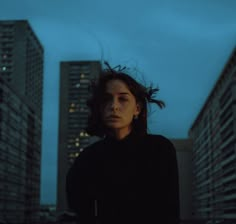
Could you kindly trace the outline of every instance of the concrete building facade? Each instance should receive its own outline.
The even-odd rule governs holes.
[[[41,145],[42,109],[43,61],[43,49],[32,29],[27,21],[0,21],[0,202],[0,220],[7,223],[35,223],[39,222],[40,186]]]
[[[19,93],[22,95],[27,96],[27,101],[34,105],[36,113],[41,117],[42,109],[42,101],[43,79],[43,57],[44,51],[42,46],[30,25],[27,21],[23,20],[19,20],[17,21],[0,21],[0,58],[1,56],[0,65],[0,75],[6,79],[14,88]]]
[[[177,160],[178,164],[179,180],[179,185],[180,207],[180,217],[182,221],[186,222],[192,220],[192,211],[191,209],[192,201],[191,197],[192,193],[192,141],[189,139],[170,139],[171,141],[174,145],[176,149]]]
[[[67,171],[72,164],[74,160],[84,148],[97,139],[88,135],[85,131],[87,124],[88,115],[89,111],[86,102],[90,95],[89,87],[91,80],[97,79],[101,70],[101,65],[99,61],[71,61],[69,62],[61,62],[60,67],[60,94],[59,123],[58,146],[58,157],[57,202],[57,211],[62,213],[68,209],[65,192],[65,184]]]
[[[220,76],[214,86],[205,103],[189,131],[189,135],[193,142],[193,155],[192,159],[193,165],[192,203],[193,217],[196,219],[207,220],[211,223],[236,223],[236,49],[234,49]]]

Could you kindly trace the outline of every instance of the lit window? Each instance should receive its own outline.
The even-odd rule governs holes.
[[[80,86],[80,83],[78,83],[74,86],[77,88],[81,87]]]
[[[8,69],[5,67],[6,66],[2,67],[2,71],[6,71]]]
[[[84,136],[84,132],[82,132],[84,131],[80,132],[80,136]]]
[[[79,140],[79,138],[76,138],[77,143]]]
[[[69,111],[71,113],[75,112],[75,109],[70,108]]]
[[[71,107],[75,107],[75,104],[73,103],[71,103]]]
[[[79,147],[80,143],[79,145],[79,142],[76,142],[75,145],[77,147]]]
[[[80,76],[80,78],[84,78],[86,76],[82,73]]]
[[[80,148],[80,152],[81,152],[85,149],[82,148]]]
[[[7,57],[8,56],[4,54],[3,57],[3,59],[6,59]]]
[[[77,153],[71,153],[67,156],[70,158],[75,158],[79,156],[79,152],[75,152]]]
[[[79,153],[75,153],[75,157],[78,157],[79,155]]]

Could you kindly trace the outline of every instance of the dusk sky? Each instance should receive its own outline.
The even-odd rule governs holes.
[[[119,64],[129,67],[138,81],[144,81],[148,84],[152,82],[160,87],[160,93],[156,96],[166,102],[166,108],[160,111],[157,107],[152,109],[152,113],[149,118],[149,128],[150,132],[163,135],[169,138],[186,138],[190,127],[223,69],[236,43],[236,0],[230,0],[141,0],[137,1],[131,0],[45,0],[7,0],[1,1],[0,12],[0,20],[28,19],[45,50],[43,112],[43,139],[42,158],[41,203],[56,203],[57,155],[59,88],[59,62],[71,60],[107,60],[113,67]]]

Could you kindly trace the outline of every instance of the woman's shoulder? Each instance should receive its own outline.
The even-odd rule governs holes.
[[[153,143],[155,142],[161,144],[172,144],[172,142],[166,137],[162,135],[156,134],[147,134],[146,139],[147,141],[151,141]]]
[[[103,147],[103,140],[99,140],[85,147],[82,152],[81,151],[78,157],[79,158],[86,159],[96,157],[97,155]]]
[[[91,144],[90,144],[86,147],[85,147],[84,151],[91,152],[93,152],[102,147],[103,143],[103,139],[99,139],[101,140],[98,140],[94,142]]]
[[[91,170],[99,156],[102,156],[98,153],[98,149],[102,147],[101,146],[102,142],[101,141],[97,141],[97,142],[91,144],[84,148],[82,152],[79,153],[78,158],[77,156],[72,166],[72,169],[76,169],[79,167],[86,167],[86,170]]]
[[[156,150],[165,152],[169,153],[167,152],[175,153],[175,148],[172,142],[166,137],[162,135],[152,134],[147,134],[146,138],[145,139],[145,145],[150,147],[150,146]]]

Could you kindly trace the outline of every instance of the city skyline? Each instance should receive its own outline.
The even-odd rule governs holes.
[[[170,138],[185,138],[190,127],[223,69],[235,45],[236,33],[236,16],[233,10],[236,6],[236,2],[230,0],[226,4],[220,1],[191,2],[185,1],[180,2],[174,1],[151,1],[148,5],[142,2],[133,6],[132,1],[122,1],[116,2],[103,0],[99,2],[79,1],[70,1],[70,3],[59,0],[56,5],[52,2],[41,1],[40,3],[35,3],[25,0],[18,2],[14,0],[1,3],[0,19],[28,19],[33,29],[36,33],[45,50],[44,94],[43,115],[43,129],[42,182],[41,203],[55,203],[56,195],[57,145],[58,129],[59,75],[59,61],[82,60],[97,60],[104,59],[109,61],[114,67],[118,64],[125,65],[132,69],[135,77],[136,70],[140,71],[136,76],[142,81],[142,74],[147,83],[152,82],[160,87],[160,93],[156,96],[165,101],[167,107],[152,114],[149,119],[150,132],[162,134]]]

